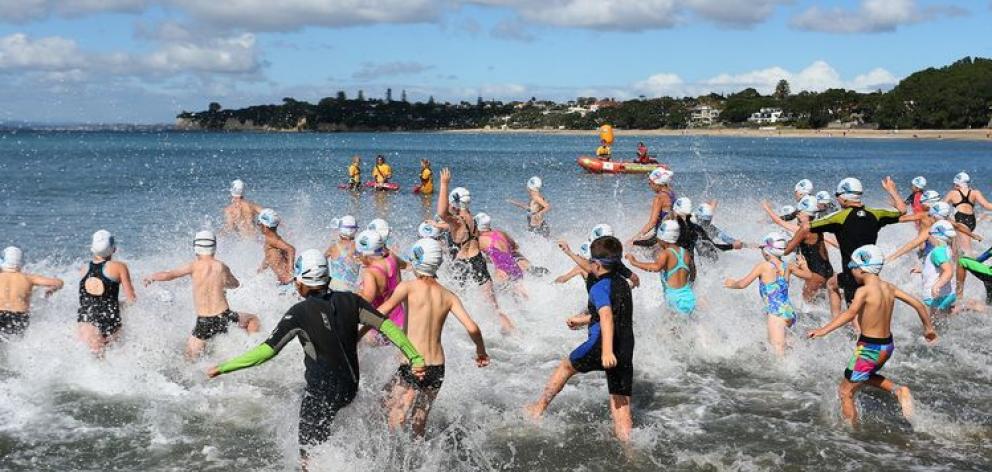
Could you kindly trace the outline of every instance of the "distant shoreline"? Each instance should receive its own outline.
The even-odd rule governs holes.
[[[617,137],[630,136],[695,136],[718,137],[767,138],[839,138],[862,139],[911,139],[969,141],[992,141],[992,129],[944,130],[910,130],[826,129],[817,130],[795,129],[777,129],[773,130],[720,128],[700,129],[681,130],[667,129],[631,130],[614,130]],[[594,136],[598,134],[598,130],[559,130],[537,129],[467,129],[463,130],[444,130],[439,132],[457,134],[537,134],[560,135],[587,135]]]

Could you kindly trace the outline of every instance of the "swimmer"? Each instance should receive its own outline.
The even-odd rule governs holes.
[[[955,210],[954,218],[956,222],[961,223],[966,226],[969,230],[974,231],[977,225],[975,210],[976,205],[980,205],[986,210],[992,210],[992,204],[985,197],[981,191],[970,187],[971,177],[965,172],[960,172],[953,179],[954,188],[947,193],[943,200],[953,206]],[[958,234],[958,241],[964,255],[972,256],[971,240],[963,234]]]
[[[529,179],[527,183],[527,188],[529,196],[529,202],[526,204],[513,200],[508,200],[508,202],[527,211],[527,230],[546,238],[550,236],[550,228],[547,223],[546,219],[546,215],[552,207],[541,193],[543,182],[540,177],[534,176]]]
[[[361,263],[355,254],[355,244],[354,240],[358,230],[356,219],[351,214],[332,221],[332,225],[338,230],[338,240],[332,243],[323,254],[328,260],[330,276],[330,289],[336,291],[343,291],[356,292],[358,287]]]
[[[974,234],[965,224],[949,221],[953,209],[949,203],[939,201],[931,205],[927,212],[923,213],[903,216],[900,221],[914,221],[922,226],[917,237],[896,250],[887,257],[888,263],[910,252],[914,249],[920,248],[919,256],[921,260],[925,259],[933,248],[930,231],[934,224],[942,221],[947,222],[956,233],[964,233],[969,239],[982,240],[981,236]],[[958,241],[955,239],[949,243],[954,254],[958,253]]]
[[[447,225],[452,238],[451,245],[459,249],[451,265],[456,279],[462,287],[471,282],[480,287],[495,310],[502,330],[507,333],[514,329],[513,321],[500,310],[493,287],[492,279],[488,271],[485,258],[479,246],[479,232],[469,208],[472,196],[467,189],[459,187],[449,191],[452,176],[450,170],[446,168],[441,171],[441,183],[437,206],[437,213]]]
[[[492,263],[495,270],[496,282],[512,284],[515,293],[525,299],[528,298],[527,290],[521,283],[525,273],[519,266],[513,255],[510,239],[504,232],[491,228],[491,219],[487,213],[478,213],[474,218],[476,226],[479,231],[479,247]]]
[[[846,312],[841,313],[826,325],[807,334],[810,339],[822,337],[856,319],[860,321],[860,332],[855,351],[849,362],[838,389],[843,417],[853,426],[857,425],[858,417],[854,395],[865,383],[895,395],[899,401],[904,417],[911,419],[913,412],[912,394],[907,386],[899,386],[878,373],[895,351],[890,329],[895,300],[901,301],[915,309],[924,328],[924,338],[932,343],[938,339],[925,305],[919,300],[880,278],[879,274],[884,265],[885,257],[876,245],[866,245],[858,248],[851,254],[848,269],[858,285],[855,296]]]
[[[717,227],[712,222],[717,202],[714,199],[709,202],[700,204],[696,209],[693,216],[702,230],[702,234],[703,240],[697,246],[697,250],[699,254],[712,260],[717,260],[720,251],[725,251],[738,250],[744,248],[745,244],[740,240],[731,236]]]
[[[123,289],[126,301],[132,304],[137,301],[128,266],[122,262],[111,260],[116,250],[115,238],[109,231],[99,230],[93,234],[91,248],[93,259],[80,271],[81,277],[79,288],[79,305],[77,321],[79,336],[96,356],[102,357],[104,350],[108,344],[116,339],[122,326],[121,307],[119,297],[120,290]]]
[[[933,248],[929,252],[925,258],[922,273],[923,302],[930,308],[930,315],[943,314],[949,314],[954,307],[957,297],[957,291],[955,275],[957,264],[954,255],[949,246],[951,242],[956,236],[956,232],[952,224],[947,221],[938,221],[932,225],[929,231],[929,241]]]
[[[29,324],[32,291],[36,286],[45,288],[44,294],[46,298],[63,287],[64,283],[61,279],[22,272],[23,254],[20,248],[12,246],[4,249],[0,261],[0,340],[10,337],[23,335]]]
[[[560,363],[537,402],[525,407],[528,415],[536,419],[542,416],[551,402],[562,389],[571,377],[578,373],[605,371],[609,395],[609,404],[616,437],[625,444],[629,442],[632,428],[631,400],[632,392],[634,336],[632,325],[633,305],[630,286],[615,270],[622,259],[623,249],[621,242],[613,237],[607,236],[596,239],[591,246],[591,275],[596,279],[589,290],[588,315],[569,318],[566,323],[569,328],[576,329],[587,326],[589,338]]]
[[[922,201],[923,194],[927,185],[927,181],[925,177],[921,176],[917,176],[912,179],[911,184],[911,189],[910,193],[905,200],[905,204],[909,207],[911,214],[916,214],[925,213],[927,210]],[[919,224],[917,224],[917,229],[919,229]]]
[[[594,277],[590,276],[591,265],[589,261],[591,257],[589,250],[592,242],[602,237],[613,237],[615,234],[611,226],[607,224],[599,224],[592,228],[586,242],[580,245],[578,254],[572,253],[570,247],[563,241],[559,241],[558,246],[576,263],[575,267],[565,274],[555,279],[553,283],[560,284],[564,284],[576,276],[582,276],[586,282],[587,291],[594,282]],[[640,284],[639,276],[633,272],[621,261],[616,268],[616,272],[629,281],[632,288],[637,288]]]
[[[666,168],[657,168],[650,173],[648,179],[651,190],[655,193],[648,221],[631,241],[634,245],[651,247],[658,242],[654,236],[663,220],[669,218],[676,196],[671,187],[671,183],[674,173]]]
[[[155,282],[165,282],[188,276],[192,279],[193,298],[197,319],[194,329],[187,341],[186,355],[191,361],[201,355],[208,341],[217,335],[226,333],[230,324],[235,324],[250,333],[258,332],[260,325],[257,315],[232,311],[227,301],[226,290],[238,288],[240,284],[226,264],[215,258],[217,241],[215,235],[209,231],[200,231],[194,236],[193,247],[196,256],[195,260],[176,269],[155,273],[143,280],[146,287]]]
[[[362,267],[358,293],[363,298],[374,306],[379,307],[391,296],[401,280],[401,269],[394,258],[385,257],[385,246],[384,241],[380,233],[374,230],[365,230],[357,236],[355,245]],[[405,330],[406,324],[406,313],[404,305],[400,305],[385,313],[395,325]],[[384,341],[380,337],[379,342]]]
[[[263,260],[257,272],[261,273],[270,268],[275,275],[280,285],[290,285],[293,280],[292,262],[296,254],[295,248],[284,240],[278,233],[278,227],[282,220],[273,209],[264,209],[258,215],[257,222],[264,239],[263,244]]]
[[[679,197],[673,205],[674,221],[679,225],[679,237],[676,245],[684,249],[691,256],[687,262],[689,267],[690,281],[695,281],[697,272],[695,262],[696,247],[700,237],[703,237],[705,232],[698,225],[691,221],[692,207],[692,203],[690,199],[686,197]]]
[[[349,177],[348,186],[349,190],[354,191],[360,191],[362,187],[361,157],[355,154],[352,158],[351,163],[348,167],[348,173]]]
[[[783,260],[787,243],[787,236],[781,233],[774,232],[765,236],[761,248],[764,260],[755,265],[751,272],[740,280],[729,278],[724,281],[724,287],[732,289],[745,289],[758,278],[759,293],[765,304],[768,341],[776,354],[780,357],[784,356],[786,347],[786,331],[794,325],[797,319],[797,314],[789,298],[789,280],[793,271],[804,271],[803,267],[796,265],[788,266]],[[814,198],[806,194],[805,198]]]
[[[359,325],[375,328],[382,332],[389,341],[399,349],[410,364],[413,377],[423,381],[425,374],[425,360],[405,335],[402,330],[378,312],[365,300],[353,293],[328,290],[329,280],[327,262],[320,250],[312,249],[303,252],[296,260],[294,266],[295,288],[303,300],[289,309],[279,322],[268,339],[250,351],[208,369],[207,374],[210,378],[263,364],[274,357],[296,337],[303,347],[306,385],[300,409],[298,438],[300,449],[301,466],[307,471],[309,450],[327,441],[330,435],[332,422],[339,410],[349,405],[357,395],[360,377],[357,349]]]
[[[800,200],[804,197],[812,194],[814,189],[813,183],[808,179],[803,179],[795,184],[794,189],[794,196],[797,203]]]
[[[236,233],[243,237],[253,236],[256,234],[255,221],[261,209],[259,205],[245,198],[245,183],[239,179],[232,182],[230,187],[231,203],[224,209],[225,221],[224,233]]]
[[[837,246],[822,234],[808,231],[809,226],[819,209],[817,198],[809,195],[802,198],[798,204],[798,208],[791,216],[796,219],[798,224],[787,223],[784,217],[779,217],[772,212],[769,206],[765,202],[764,207],[766,211],[778,225],[794,233],[785,250],[785,254],[790,254],[798,249],[803,265],[809,271],[798,271],[795,275],[804,280],[803,299],[808,303],[813,302],[835,273],[827,249],[827,244]],[[807,231],[799,231],[805,227]]]
[[[849,266],[854,250],[862,246],[876,244],[881,228],[898,223],[905,212],[905,205],[897,194],[894,183],[890,177],[883,180],[883,187],[897,204],[897,210],[866,208],[863,202],[863,184],[857,178],[845,178],[838,184],[835,195],[842,209],[825,217],[813,221],[806,227],[801,227],[795,237],[803,240],[808,233],[832,233],[836,237],[841,253],[843,271],[828,280],[831,313],[835,317],[841,313],[841,291],[844,299],[850,306],[859,285]]]
[[[812,219],[819,219],[837,211],[837,207],[833,200],[833,199],[829,192],[825,191],[820,191],[815,195],[817,202],[817,206],[818,210]]]
[[[454,315],[466,330],[476,347],[475,360],[477,367],[485,367],[490,363],[481,331],[472,319],[459,298],[437,281],[436,274],[442,262],[443,252],[440,243],[433,239],[420,239],[412,248],[411,264],[416,275],[415,279],[401,282],[380,308],[387,311],[405,304],[409,308],[406,332],[414,348],[424,356],[426,373],[423,379],[414,378],[409,363],[402,364],[387,387],[388,424],[392,430],[409,421],[414,434],[419,437],[424,436],[429,413],[445,378],[445,355],[442,343],[442,332],[449,313]]]
[[[669,311],[675,314],[687,317],[693,314],[696,307],[696,297],[692,289],[691,267],[693,260],[693,254],[677,244],[680,237],[680,229],[678,223],[672,220],[665,220],[662,224],[657,237],[661,244],[662,249],[653,263],[638,261],[631,253],[626,256],[631,265],[642,270],[660,273],[665,301]]]
[[[391,232],[391,228],[388,222],[380,218],[376,218],[367,225],[366,229],[374,231],[380,234],[384,247],[383,255],[393,263],[398,265],[400,269],[404,270],[408,268],[406,262],[396,256],[397,252],[399,252],[389,247]]]

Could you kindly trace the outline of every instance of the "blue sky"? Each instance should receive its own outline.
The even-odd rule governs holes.
[[[964,56],[992,56],[989,26],[992,22],[992,2],[985,0],[734,0],[0,0],[0,73],[6,85],[0,89],[0,121],[139,123],[169,123],[180,110],[201,110],[212,100],[229,107],[276,102],[287,96],[314,101],[340,90],[380,97],[389,86],[397,99],[404,88],[411,99],[470,100],[478,96],[507,100],[535,97],[562,100],[581,95],[628,97],[729,92],[752,86],[767,93],[781,77],[791,81],[793,90],[843,87],[861,90],[886,89],[917,69],[945,65]]]

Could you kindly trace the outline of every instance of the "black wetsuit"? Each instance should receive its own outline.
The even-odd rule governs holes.
[[[107,337],[114,335],[120,328],[122,322],[119,297],[120,281],[111,280],[103,272],[108,261],[103,262],[90,262],[86,273],[81,280],[79,286],[79,305],[77,322],[84,323],[91,323],[100,330],[102,336]],[[85,285],[89,278],[97,278],[102,284],[104,289],[102,295],[92,295],[86,291]]]
[[[605,306],[611,306],[614,326],[613,341],[613,352],[617,360],[616,367],[606,370],[608,390],[611,395],[631,396],[633,371],[632,362],[634,347],[634,336],[632,326],[632,299],[630,286],[624,278],[616,271],[595,279],[589,291],[588,311],[591,317],[587,340],[569,354],[570,363],[575,370],[582,373],[604,370],[602,363],[602,345],[599,309]]]
[[[843,268],[837,279],[839,285],[848,304],[852,302],[856,291],[859,286],[848,267],[852,253],[863,245],[876,244],[880,229],[888,225],[898,223],[901,213],[895,210],[879,209],[857,207],[855,208],[846,208],[810,223],[810,231],[817,233],[833,233],[837,239],[842,258]]]
[[[977,225],[977,220],[975,214],[967,214],[957,211],[954,214],[955,221],[964,225],[974,232]],[[954,189],[961,195],[962,200],[953,205],[956,210],[959,205],[971,205],[974,209],[974,204],[971,202],[970,197],[972,190],[969,189],[967,194],[963,193],[960,189]]]
[[[712,261],[718,260],[720,251],[729,251],[734,249],[733,243],[727,243],[725,239],[721,238],[722,231],[709,221],[704,221],[697,226],[702,240],[697,242],[696,250],[697,254]]]

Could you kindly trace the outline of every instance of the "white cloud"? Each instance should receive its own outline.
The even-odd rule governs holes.
[[[771,16],[777,6],[784,4],[791,4],[794,0],[753,0],[749,1],[731,0],[687,0],[687,4],[697,15],[716,22],[734,26],[748,27],[762,22]]]
[[[85,60],[81,55],[78,47],[75,41],[56,36],[34,40],[22,33],[17,33],[4,37],[0,37],[0,69],[15,69],[61,71],[73,69],[85,66]]]
[[[812,6],[792,19],[792,25],[797,28],[803,30],[833,33],[869,33],[894,31],[900,26],[930,21],[946,16],[959,16],[967,14],[966,10],[953,6],[932,6],[921,8],[915,0],[861,0],[856,10],[833,8],[824,9],[817,6]]]
[[[443,9],[450,2],[442,0],[229,0],[169,0],[193,18],[214,24],[253,31],[288,31],[310,26],[343,27],[367,24],[432,22],[438,20]]]
[[[763,94],[771,94],[780,80],[788,80],[792,92],[807,91],[821,91],[831,88],[843,88],[864,92],[892,88],[899,79],[885,69],[877,68],[848,80],[844,80],[834,68],[824,61],[816,61],[807,67],[795,72],[777,66],[739,73],[725,73],[694,83],[686,83],[678,74],[662,73],[653,75],[645,80],[636,82],[630,86],[635,92],[654,97],[659,96],[696,96],[711,93],[733,93],[748,88],[753,88]]]
[[[246,33],[234,37],[210,39],[204,43],[183,42],[167,43],[157,50],[148,55],[135,58],[134,62],[141,69],[161,73],[206,72],[211,73],[250,73],[258,70],[260,63],[256,49],[254,35]]]
[[[394,62],[377,63],[365,62],[360,69],[351,75],[355,79],[365,81],[389,77],[409,75],[415,75],[434,68],[434,66],[419,63],[412,61],[392,61]]]
[[[12,22],[21,22],[46,18],[50,16],[73,17],[92,13],[111,12],[140,12],[149,4],[148,0],[0,0],[0,20]]]

